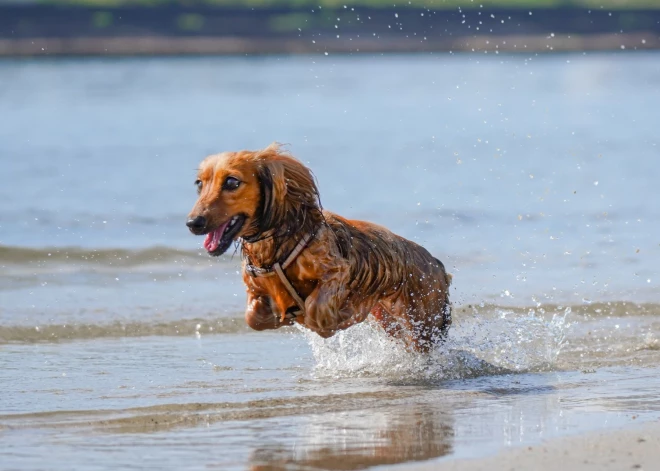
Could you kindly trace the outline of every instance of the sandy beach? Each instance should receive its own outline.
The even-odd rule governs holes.
[[[523,470],[552,471],[556,470],[569,471],[613,470],[656,470],[660,461],[660,421],[636,425],[618,430],[565,437],[546,441],[534,446],[506,448],[495,455],[483,458],[462,460],[450,459],[420,465],[400,466],[408,471],[458,471]]]

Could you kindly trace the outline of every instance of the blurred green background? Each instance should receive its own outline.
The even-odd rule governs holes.
[[[204,5],[227,6],[244,6],[252,8],[280,6],[302,7],[300,6],[335,8],[346,5],[390,8],[395,7],[410,7],[436,9],[493,7],[506,8],[545,8],[562,7],[619,9],[636,8],[660,8],[660,0],[479,0],[475,1],[467,0],[410,0],[399,2],[388,0],[353,0],[349,2],[345,0],[26,0],[22,1],[11,0],[7,3],[35,3],[92,6],[99,7],[128,6],[153,6],[178,4],[184,6]]]
[[[400,0],[307,0],[0,0],[0,56],[54,54],[215,54],[349,52],[404,52],[462,50],[517,50],[517,43],[505,40],[505,36],[528,37],[520,48],[537,51],[588,50],[660,49],[660,0]],[[35,38],[44,40],[35,44]]]

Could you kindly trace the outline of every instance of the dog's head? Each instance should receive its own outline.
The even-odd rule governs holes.
[[[318,190],[310,170],[297,160],[283,151],[277,143],[259,151],[227,152],[209,156],[201,163],[195,183],[199,197],[188,217],[187,226],[194,235],[207,235],[203,245],[211,255],[218,256],[225,252],[234,240],[240,238],[255,240],[272,230],[281,233],[300,230],[305,223],[309,212],[314,211],[320,214],[320,206]]]

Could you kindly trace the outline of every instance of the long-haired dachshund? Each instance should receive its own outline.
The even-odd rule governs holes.
[[[275,329],[298,322],[325,338],[366,319],[370,313],[389,334],[402,339],[415,350],[427,351],[445,335],[451,323],[451,308],[448,297],[451,275],[447,274],[442,263],[422,247],[391,232],[385,228],[369,222],[350,220],[322,209],[315,180],[310,170],[275,143],[260,151],[227,152],[209,156],[201,163],[196,182],[199,197],[187,220],[187,225],[193,234],[206,235],[204,246],[210,255],[221,256],[240,237],[243,260],[243,279],[247,288],[246,323],[255,330]]]

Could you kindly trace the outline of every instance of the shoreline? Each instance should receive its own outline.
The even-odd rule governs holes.
[[[615,51],[660,50],[660,36],[654,33],[638,33],[579,35],[481,35],[470,37],[438,38],[431,39],[383,37],[371,39],[337,40],[290,38],[199,37],[138,36],[106,37],[40,38],[0,39],[0,57],[50,57],[73,56],[166,56],[225,55],[229,56],[295,54],[361,54],[459,52],[500,53],[540,53],[589,51],[594,52]]]
[[[450,457],[432,462],[403,465],[400,469],[408,471],[483,471],[495,469],[518,470],[532,469],[540,471],[555,470],[560,466],[563,471],[643,469],[654,469],[660,459],[660,420],[631,425],[624,428],[603,430],[571,436],[564,436],[549,439],[533,445],[525,445],[502,449],[494,455],[478,458]]]

